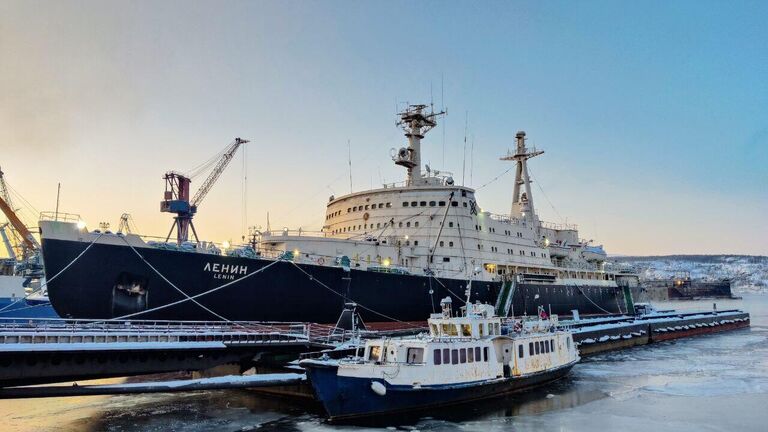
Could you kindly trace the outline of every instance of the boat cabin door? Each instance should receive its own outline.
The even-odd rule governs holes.
[[[503,367],[504,377],[511,377],[511,368],[510,364],[513,360],[512,356],[514,355],[513,347],[513,343],[506,343],[501,346],[501,360]]]

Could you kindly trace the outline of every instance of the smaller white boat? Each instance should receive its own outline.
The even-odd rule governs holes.
[[[451,298],[441,301],[442,314],[432,314],[428,321],[430,332],[413,337],[368,340],[359,355],[340,360],[322,359],[302,360],[299,364],[305,368],[318,400],[322,403],[331,421],[341,421],[455,404],[494,397],[548,383],[565,376],[580,358],[570,331],[559,330],[549,321],[541,321],[536,325],[517,326],[509,334],[502,334],[501,319],[494,315],[493,305],[468,303],[460,317],[452,317]]]

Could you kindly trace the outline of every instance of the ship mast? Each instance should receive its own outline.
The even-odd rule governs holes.
[[[509,161],[511,160],[516,161],[516,175],[514,184],[513,199],[511,213],[511,217],[526,220],[538,225],[538,218],[536,217],[531,188],[531,183],[527,166],[527,160],[544,153],[544,151],[529,151],[525,144],[525,137],[526,135],[524,131],[518,131],[516,135],[516,152],[513,154],[509,153],[499,159]],[[524,186],[524,190],[521,190],[521,186]]]
[[[437,125],[436,118],[441,115],[445,115],[445,111],[436,113],[432,110],[428,113],[424,112],[428,105],[410,105],[403,111],[399,113],[400,119],[396,124],[404,130],[409,142],[408,148],[401,148],[393,158],[396,164],[407,168],[406,186],[412,186],[422,184],[423,180],[421,175],[420,154],[421,139],[423,139],[425,134]]]

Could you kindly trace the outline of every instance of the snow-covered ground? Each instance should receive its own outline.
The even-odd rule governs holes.
[[[633,267],[643,279],[669,279],[682,272],[688,272],[692,279],[708,280],[731,279],[733,293],[751,292],[768,293],[768,256],[720,255],[671,255],[673,256],[625,257],[612,257],[611,260],[618,265],[628,265]]]

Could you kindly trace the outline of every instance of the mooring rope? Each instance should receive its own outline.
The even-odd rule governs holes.
[[[68,264],[54,276],[44,282],[38,289],[11,303],[7,305],[0,309],[0,313],[1,313],[13,305],[23,300],[25,300],[35,293],[42,292],[45,287],[68,269],[86,253],[105,233],[99,233],[99,235],[79,254]]]
[[[198,298],[222,289],[260,273],[281,261],[276,260],[256,271],[220,286],[196,295],[190,296],[174,284],[150,263],[129,243],[123,238],[125,242],[142,261],[168,284],[186,298],[180,300],[153,308],[109,319],[108,321],[121,320],[132,317],[167,308],[187,301],[191,301],[199,306],[203,309],[220,319],[231,324],[236,323],[213,311],[196,300]]]
[[[415,326],[409,322],[403,321],[379,312],[368,307],[360,303],[355,302],[357,306],[368,311],[384,318],[388,320],[397,322],[408,326],[411,328],[421,329],[426,327],[420,326]],[[287,261],[292,264],[299,270],[312,280],[316,282],[323,287],[328,290],[342,298],[346,298],[344,295],[335,290],[316,278],[311,274],[304,270],[299,265],[292,261]]]

